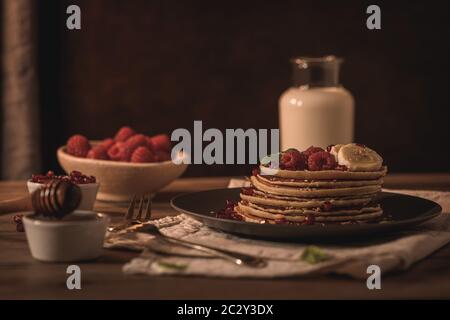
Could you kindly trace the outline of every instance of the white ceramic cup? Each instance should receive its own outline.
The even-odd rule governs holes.
[[[77,210],[60,220],[47,220],[37,217],[31,212],[24,215],[23,220],[26,235],[31,254],[37,260],[48,262],[61,262],[82,261],[94,259],[101,255],[103,246],[106,229],[110,222],[110,218],[106,215],[88,211]]]
[[[77,209],[80,210],[89,210],[87,211],[93,210],[94,205],[99,187],[99,183],[90,183],[86,184],[77,184],[81,190],[81,201]],[[27,184],[28,190],[30,194],[36,190],[42,187],[44,184],[33,182],[28,179]]]

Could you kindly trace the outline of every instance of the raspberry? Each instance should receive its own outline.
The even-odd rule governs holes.
[[[322,151],[311,154],[308,159],[308,169],[312,171],[329,170],[333,169],[335,168],[337,164],[334,156],[329,153],[325,151]]]
[[[150,136],[146,136],[145,139],[146,139],[146,143],[147,147],[151,150],[155,150],[153,148],[152,138]]]
[[[92,159],[107,160],[109,159],[107,152],[107,149],[101,144],[94,147],[88,152],[87,157],[88,158]]]
[[[151,138],[151,142],[154,150],[157,151],[161,151],[170,152],[171,150],[171,142],[168,136],[169,135],[163,134],[158,134],[160,135],[156,135]]]
[[[318,147],[310,146],[309,148],[302,152],[302,153],[308,157],[314,153],[324,151],[322,148]]]
[[[85,136],[81,135],[74,135],[68,139],[66,147],[67,153],[77,157],[86,157],[87,154],[91,148],[90,144],[88,140]]]
[[[113,144],[114,146],[115,141],[113,139],[109,138],[108,138],[104,140],[99,144],[101,145],[106,149],[104,150],[108,150]]]
[[[141,134],[136,134],[126,140],[126,142],[125,142],[129,148],[133,151],[138,147],[141,146],[145,146],[147,145],[147,141],[145,136]]]
[[[108,155],[111,160],[120,161],[129,161],[131,157],[131,153],[132,153],[129,147],[123,142],[117,142],[111,147],[110,148],[107,152]]]
[[[252,176],[256,176],[260,174],[260,168],[258,167],[254,167],[252,170]]]
[[[281,169],[292,170],[303,170],[307,167],[306,160],[306,156],[299,152],[298,150],[294,149],[288,149],[287,151],[283,152],[282,153],[280,157],[280,167]]]
[[[115,141],[118,142],[124,142],[129,138],[134,135],[135,135],[135,131],[131,128],[127,126],[123,126],[125,127],[120,128],[118,132],[116,134],[114,138]]]
[[[141,163],[146,162],[152,162],[154,158],[154,157],[152,153],[147,147],[143,146],[140,146],[136,148],[132,154],[131,158],[131,162]]]
[[[161,162],[171,160],[171,156],[168,152],[160,151],[156,151],[154,155],[154,158],[156,162]]]

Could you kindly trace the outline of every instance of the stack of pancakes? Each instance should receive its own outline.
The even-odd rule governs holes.
[[[235,212],[246,222],[267,223],[309,224],[318,223],[339,223],[344,224],[358,222],[366,222],[379,219],[383,212],[380,206],[374,200],[381,187],[383,182],[382,178],[386,175],[387,169],[384,165],[376,171],[355,171],[333,170],[314,171],[302,170],[289,170],[273,169],[260,165],[260,173],[250,177],[252,187],[242,189],[240,196],[241,199],[235,207]]]

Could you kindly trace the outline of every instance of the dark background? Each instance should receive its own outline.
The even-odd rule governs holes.
[[[449,1],[389,1],[384,2],[346,1],[224,1],[72,0],[72,1],[39,1],[39,51],[44,157],[45,169],[56,167],[55,150],[72,134],[81,133],[91,138],[102,138],[113,135],[116,129],[126,124],[148,134],[172,131],[179,127],[192,129],[194,120],[203,120],[203,128],[278,128],[278,97],[290,85],[291,71],[289,60],[293,56],[334,54],[345,58],[341,77],[343,85],[353,93],[356,103],[356,141],[367,144],[382,154],[391,171],[400,172],[450,171],[449,88],[449,50],[448,45],[450,13]],[[204,166],[190,166],[187,175],[233,175],[249,173],[246,166]],[[79,4],[82,12],[82,30],[72,32],[66,28],[66,7],[71,4]],[[382,30],[371,31],[366,28],[366,9],[369,4],[379,4],[382,12]]]

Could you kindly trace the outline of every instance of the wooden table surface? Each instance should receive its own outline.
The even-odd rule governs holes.
[[[123,265],[137,254],[123,251],[104,250],[103,256],[95,261],[87,263],[77,263],[81,268],[81,290],[67,290],[66,285],[66,269],[68,264],[52,264],[38,262],[31,258],[26,241],[25,234],[16,232],[11,213],[0,217],[0,299],[260,299],[373,298],[450,298],[450,245],[446,246],[404,272],[382,276],[382,290],[368,290],[365,281],[356,280],[340,276],[320,276],[271,280],[229,279],[220,279],[196,277],[154,277],[125,275],[120,271]],[[174,195],[183,192],[225,187],[229,178],[191,178],[181,179],[164,189],[155,199],[154,212],[157,217],[176,214],[167,201]],[[392,188],[450,190],[450,174],[391,174],[386,178],[385,187]],[[26,191],[25,182],[0,182],[0,201],[23,195]],[[114,218],[120,218],[126,208],[106,208]],[[104,211],[105,207],[98,203],[97,208]]]

